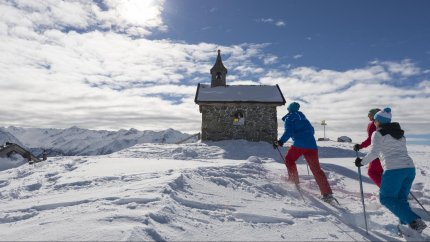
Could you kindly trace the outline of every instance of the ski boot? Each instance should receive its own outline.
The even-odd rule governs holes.
[[[418,232],[418,233],[422,233],[422,232],[427,226],[421,218],[419,218],[415,220],[410,223],[409,226],[410,228]]]
[[[340,205],[338,201],[333,195],[334,194],[326,194],[328,195],[324,195],[322,199],[323,201],[332,205]]]

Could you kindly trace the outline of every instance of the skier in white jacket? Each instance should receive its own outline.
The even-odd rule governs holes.
[[[373,134],[371,143],[372,145],[371,151],[363,159],[356,157],[355,165],[359,167],[367,164],[379,157],[384,169],[380,190],[380,202],[390,210],[395,215],[399,218],[401,224],[409,224],[409,227],[421,233],[427,227],[420,217],[412,211],[407,199],[415,176],[415,167],[412,159],[408,154],[406,146],[406,140],[404,136],[404,132],[400,127],[399,123],[391,122],[391,108],[385,108],[374,115],[374,122],[377,129]]]

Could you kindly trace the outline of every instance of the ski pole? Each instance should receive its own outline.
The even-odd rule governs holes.
[[[306,201],[304,197],[301,189],[299,185],[297,184],[295,184],[296,188],[304,202],[306,203]]]
[[[305,161],[307,169],[307,174],[309,177],[310,174],[309,169],[309,165],[306,159],[305,160]]]
[[[362,181],[361,170],[359,166],[358,168],[359,179],[360,187],[361,198],[363,209],[365,223],[366,233],[367,235],[368,233],[367,218],[366,213],[364,199],[364,195]],[[358,151],[356,151],[356,155],[358,159]]]
[[[412,193],[411,191],[410,194],[415,200],[423,209],[430,217],[430,214],[419,201]]]
[[[276,149],[277,149],[279,154],[281,158],[281,161],[282,159],[285,163],[284,157],[283,157],[281,152],[277,146]]]
[[[281,152],[277,146],[276,149],[277,149],[282,160],[285,162],[285,160]],[[309,174],[309,167],[308,169],[308,176]],[[308,163],[307,166],[308,168]]]

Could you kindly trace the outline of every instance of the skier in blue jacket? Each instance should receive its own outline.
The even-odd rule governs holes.
[[[282,119],[285,123],[285,132],[279,140],[274,142],[277,145],[281,146],[292,137],[293,145],[289,148],[285,158],[285,162],[288,172],[288,180],[296,184],[300,183],[296,163],[296,162],[299,157],[303,155],[311,170],[320,189],[321,194],[325,202],[331,203],[335,201],[335,199],[332,194],[332,191],[325,174],[323,170],[321,169],[318,156],[318,150],[314,135],[314,128],[302,112],[299,111],[300,105],[296,102],[292,102],[287,108],[289,112]]]

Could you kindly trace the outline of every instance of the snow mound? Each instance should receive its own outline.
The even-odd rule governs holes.
[[[248,162],[260,164],[264,162],[258,157],[254,156],[250,156],[247,160]]]
[[[173,155],[172,157],[175,159],[182,160],[194,159],[195,158],[198,156],[198,153],[195,151],[189,148],[178,147],[172,151]]]

